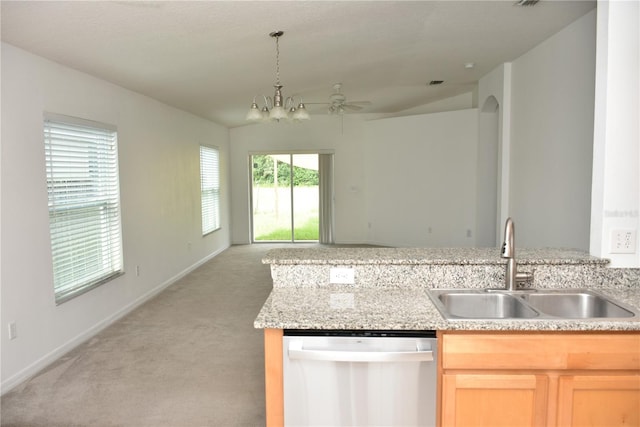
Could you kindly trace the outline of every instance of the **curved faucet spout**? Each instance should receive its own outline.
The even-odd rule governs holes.
[[[510,217],[506,220],[505,227],[504,243],[503,243],[501,256],[508,259],[506,267],[505,282],[505,290],[512,291],[516,290],[518,282],[530,282],[533,278],[533,274],[524,272],[518,273],[517,270],[517,264],[515,256],[515,228],[513,220]]]
[[[513,220],[509,217],[507,219],[505,224],[504,241],[502,248],[502,258],[515,258],[515,245],[514,228],[514,224]]]

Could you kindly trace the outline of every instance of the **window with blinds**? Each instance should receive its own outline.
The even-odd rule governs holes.
[[[200,163],[201,185],[202,228],[202,233],[205,235],[220,228],[220,191],[219,168],[219,152],[216,148],[205,146],[200,146]]]
[[[59,304],[98,286],[123,273],[123,264],[118,172],[117,133],[113,127],[70,117],[46,114],[44,120],[44,137],[50,230],[54,280],[55,302]]]

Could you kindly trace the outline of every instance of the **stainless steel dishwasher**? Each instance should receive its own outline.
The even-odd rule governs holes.
[[[285,330],[283,342],[284,407],[285,426],[434,426],[436,421],[437,344],[434,331],[423,332],[405,331],[333,331]]]

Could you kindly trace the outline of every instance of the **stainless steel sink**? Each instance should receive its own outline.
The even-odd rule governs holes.
[[[634,313],[605,297],[597,294],[591,291],[563,291],[561,292],[539,292],[523,294],[521,297],[530,305],[539,311],[550,316],[572,319],[605,318],[624,318],[633,317]]]
[[[440,312],[448,318],[453,318],[462,319],[466,318],[475,319],[500,319],[531,318],[538,317],[538,313],[525,304],[523,300],[507,294],[497,293],[479,292],[475,290],[467,291],[463,290],[451,291],[440,291],[432,290],[431,293],[435,296],[434,301]]]
[[[432,289],[427,292],[437,308],[444,317],[450,320],[481,319],[503,319],[507,320],[522,319],[627,319],[637,317],[633,309],[610,298],[590,290],[580,289],[507,291],[495,290],[490,291],[474,289]]]

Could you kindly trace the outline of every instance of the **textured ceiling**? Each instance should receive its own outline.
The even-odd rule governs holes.
[[[280,40],[280,72],[285,96],[301,95],[306,102],[325,102],[332,92],[333,83],[341,82],[348,101],[368,100],[373,103],[361,111],[368,113],[396,113],[447,97],[470,91],[481,77],[503,62],[512,61],[595,7],[595,1],[561,1],[543,0],[533,7],[516,7],[513,1],[116,1],[4,1],[0,3],[2,41],[230,127],[245,125],[244,117],[254,95],[273,95],[272,86],[275,82],[275,41],[267,35],[276,29],[286,32]],[[445,80],[441,86],[427,86],[430,80]],[[475,62],[475,69],[465,69],[464,63]],[[324,107],[316,106],[312,112],[324,112]]]

